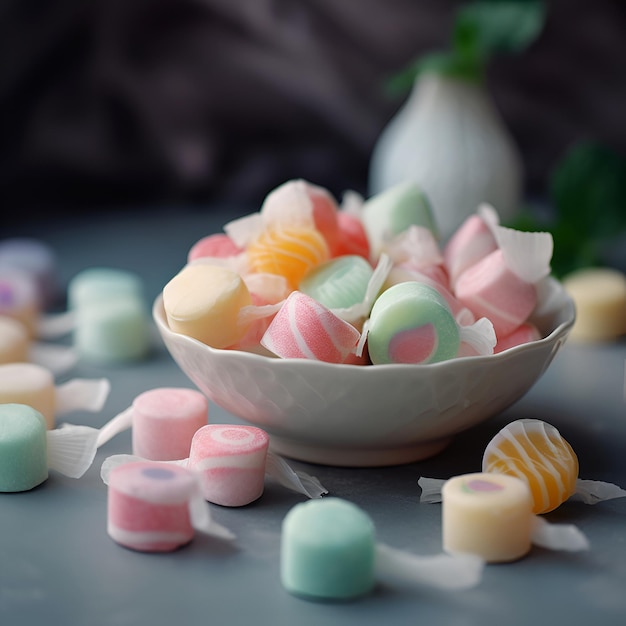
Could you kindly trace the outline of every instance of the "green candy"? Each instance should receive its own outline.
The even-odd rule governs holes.
[[[41,413],[27,405],[19,404],[0,404],[0,492],[19,492],[29,490],[44,482],[48,477],[47,454],[47,431],[45,419]]]
[[[370,358],[373,364],[396,363],[432,363],[453,358],[458,354],[460,338],[458,325],[443,297],[433,288],[425,284],[414,281],[407,281],[393,286],[382,293],[375,302],[370,315],[368,330],[367,343]]]
[[[373,522],[367,514],[355,505],[343,499],[331,497],[322,499],[314,499],[297,505],[290,510],[283,521],[281,543],[281,581],[285,589],[295,595],[317,599],[346,600],[361,596],[369,592],[375,584],[374,566],[375,558],[375,531]]]

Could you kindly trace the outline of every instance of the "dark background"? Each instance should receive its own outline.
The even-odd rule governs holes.
[[[349,187],[366,194],[369,157],[378,135],[404,99],[391,97],[384,89],[385,82],[423,52],[446,47],[456,2],[448,0],[191,0],[1,0],[0,5],[0,207],[3,224],[59,213],[86,216],[97,210],[124,211],[130,207],[185,206],[207,211],[216,203],[257,208],[268,191],[289,178],[306,178],[339,194]],[[581,139],[600,141],[623,153],[626,149],[626,3],[622,0],[555,0],[548,3],[548,21],[540,37],[523,55],[498,58],[489,66],[488,85],[521,150],[526,165],[526,193],[543,195],[550,171],[569,146]]]

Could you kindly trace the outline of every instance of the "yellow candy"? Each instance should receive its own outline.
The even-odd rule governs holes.
[[[253,272],[276,274],[285,277],[292,289],[296,289],[302,277],[310,270],[329,258],[329,251],[325,240],[321,233],[314,228],[300,227],[292,227],[265,231],[253,242],[248,246],[247,251],[249,266]]]
[[[482,463],[483,472],[511,475],[525,480],[529,485],[534,502],[533,511],[536,514],[546,513],[556,508],[574,493],[579,470],[577,457],[570,445],[553,426],[542,421],[531,419],[523,419],[512,422],[504,428],[490,441],[485,450]]]

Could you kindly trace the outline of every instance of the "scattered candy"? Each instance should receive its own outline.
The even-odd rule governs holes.
[[[480,582],[483,565],[482,559],[469,555],[422,557],[375,542],[375,526],[368,514],[355,504],[336,497],[331,497],[320,500],[314,500],[294,506],[282,521],[280,572],[282,585],[288,592],[307,599],[330,600],[351,600],[365,595],[372,591],[377,581],[400,586],[418,587],[423,585],[452,590],[471,588]]]
[[[80,478],[91,465],[96,454],[98,430],[85,426],[65,425],[60,429],[49,430],[44,416],[33,407],[18,403],[1,403],[0,408],[0,492],[20,492],[30,490],[47,480],[49,468],[72,478]]]
[[[142,393],[134,399],[131,406],[113,418],[100,429],[98,446],[101,446],[119,433],[132,427],[132,448],[133,454],[149,460],[162,461],[184,459],[189,457],[193,437],[197,430],[207,424],[208,416],[208,400],[200,391],[184,388],[156,388]]]

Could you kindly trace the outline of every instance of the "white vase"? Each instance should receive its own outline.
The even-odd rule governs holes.
[[[517,148],[490,96],[483,85],[470,81],[428,73],[418,77],[406,102],[382,132],[373,151],[370,165],[369,194],[373,195],[404,181],[412,181],[420,185],[429,197],[442,239],[447,239],[465,219],[484,201],[494,206],[504,223],[516,214],[520,206],[523,172],[522,162]]]

